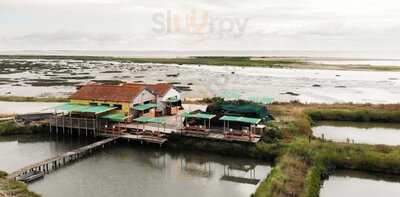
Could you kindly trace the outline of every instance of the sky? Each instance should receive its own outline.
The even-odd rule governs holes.
[[[400,2],[396,0],[256,0],[247,1],[225,0],[66,0],[0,0],[0,50],[136,50],[140,51],[155,50],[164,50],[168,51],[181,50],[303,50],[326,51],[400,51]]]

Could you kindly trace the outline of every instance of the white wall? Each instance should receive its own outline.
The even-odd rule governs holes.
[[[146,89],[144,89],[133,101],[133,105],[142,103],[148,101],[155,100],[155,96],[150,92]]]
[[[165,102],[166,100],[167,102],[168,98],[172,98],[172,97],[176,98],[180,100],[181,98],[181,97],[180,93],[176,90],[172,88],[163,96],[165,97],[158,97],[157,99],[157,103],[159,106],[158,110],[159,109],[162,110],[163,113],[165,113],[165,111],[167,103]]]
[[[163,96],[165,97],[162,97],[161,101],[167,101],[169,97],[170,98],[175,97],[180,100],[181,100],[181,96],[179,92],[173,88],[172,88]]]

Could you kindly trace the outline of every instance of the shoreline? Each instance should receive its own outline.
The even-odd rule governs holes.
[[[167,64],[190,65],[226,66],[247,67],[256,67],[290,69],[311,69],[328,70],[363,71],[393,71],[397,72],[400,71],[400,66],[386,66],[364,65],[358,65],[346,64],[342,65],[313,63],[301,57],[296,58],[280,57],[263,57],[259,58],[255,57],[244,57],[236,56],[232,57],[228,56],[194,56],[174,58],[139,57],[107,56],[93,56],[71,55],[69,56],[65,55],[0,55],[0,59],[21,60],[31,59],[48,60],[68,60],[91,61],[119,61],[129,63],[144,63]]]

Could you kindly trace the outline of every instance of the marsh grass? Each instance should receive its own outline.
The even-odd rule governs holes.
[[[68,98],[56,97],[34,97],[16,96],[0,96],[0,101],[13,102],[68,102],[69,100]]]
[[[274,67],[279,68],[289,64],[300,64],[303,62],[292,60],[253,60],[249,57],[199,57],[177,58],[137,58],[119,57],[85,56],[29,56],[20,55],[14,56],[0,55],[0,58],[15,59],[40,59],[63,60],[70,59],[74,60],[91,61],[119,61],[123,62],[146,63],[173,64],[203,65],[207,65],[224,66],[229,65],[229,66],[252,67]]]
[[[28,190],[27,185],[24,183],[17,181],[10,180],[6,179],[7,173],[2,171],[0,171],[0,196],[4,196],[6,197],[10,196],[21,197],[39,197],[41,196],[37,194]]]

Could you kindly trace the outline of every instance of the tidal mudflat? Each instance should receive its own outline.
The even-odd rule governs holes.
[[[128,82],[145,83],[158,83],[162,82],[171,83],[181,90],[186,99],[192,99],[216,96],[222,92],[227,92],[241,95],[243,99],[250,97],[271,97],[278,101],[298,100],[304,102],[332,103],[339,102],[374,103],[392,103],[400,102],[398,95],[400,91],[400,74],[396,72],[354,71],[306,69],[266,68],[227,66],[183,65],[170,64],[132,63],[113,61],[88,61],[66,60],[49,60],[32,59],[28,60],[1,60],[0,77],[0,95],[33,96],[47,97],[52,96],[67,96],[75,90],[75,86],[89,82],[112,83]]]

